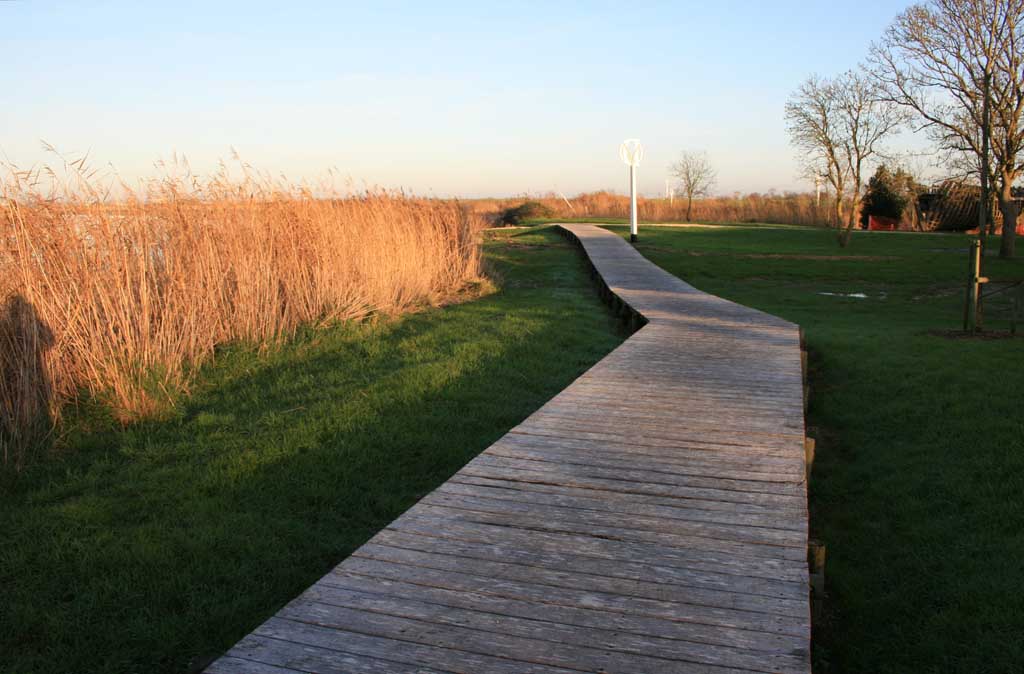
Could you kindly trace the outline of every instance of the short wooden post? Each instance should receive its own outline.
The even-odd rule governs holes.
[[[825,590],[825,575],[826,547],[821,541],[811,539],[809,542],[808,559],[811,583],[812,589],[817,593],[823,595]]]
[[[981,285],[988,282],[987,278],[981,276],[982,248],[980,240],[974,240],[971,244],[969,258],[969,271],[967,283],[967,294],[964,319],[964,328],[966,332],[974,333],[982,328]]]
[[[812,620],[819,620],[823,612],[825,593],[825,573],[826,547],[822,542],[812,539],[808,543],[808,561],[811,596]]]
[[[816,440],[809,436],[804,439],[805,457],[806,480],[809,482],[813,467],[815,456]]]

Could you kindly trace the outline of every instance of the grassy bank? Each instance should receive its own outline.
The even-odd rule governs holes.
[[[69,421],[74,432],[63,442],[65,455],[33,464],[20,475],[5,472],[0,509],[0,672],[181,672],[224,650],[599,359],[622,339],[591,286],[580,254],[550,230],[496,233],[486,247],[486,261],[501,290],[479,300],[370,324],[345,323],[303,332],[283,346],[261,353],[239,348],[223,350],[198,376],[192,397],[175,407],[168,419],[136,424],[121,431],[94,408]]]
[[[780,315],[804,326],[811,354],[812,398],[808,422],[819,443],[811,486],[812,533],[828,545],[828,611],[815,630],[815,672],[1008,672],[1024,670],[1024,596],[1019,591],[1024,550],[1024,412],[1024,339],[955,339],[937,332],[960,328],[968,238],[961,236],[875,233],[857,233],[849,249],[839,250],[832,232],[812,229],[641,227],[639,250],[659,265],[704,290]],[[993,278],[1024,278],[1024,262],[991,260],[986,274]],[[1006,298],[990,303],[989,327],[1005,329]]]

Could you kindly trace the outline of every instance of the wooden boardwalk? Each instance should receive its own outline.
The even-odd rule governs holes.
[[[802,367],[798,326],[702,292],[648,262],[620,237],[591,225],[564,225],[581,244],[611,293],[649,321],[628,340],[245,638],[206,670],[212,674],[308,672],[449,672],[527,674],[585,672],[810,672],[810,633]]]

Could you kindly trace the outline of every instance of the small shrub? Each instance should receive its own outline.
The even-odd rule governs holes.
[[[536,201],[527,201],[517,206],[509,208],[500,213],[498,220],[499,224],[503,226],[517,226],[522,224],[525,220],[551,217],[553,213],[552,209],[544,204]]]

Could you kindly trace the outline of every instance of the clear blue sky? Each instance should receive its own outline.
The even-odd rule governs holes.
[[[184,153],[198,172],[208,171],[233,148],[257,167],[297,179],[318,177],[332,166],[362,182],[411,189],[422,194],[477,196],[626,187],[617,149],[622,138],[640,137],[648,151],[639,176],[642,193],[663,192],[668,163],[682,149],[706,150],[719,170],[718,192],[802,189],[783,125],[783,105],[789,93],[811,72],[833,74],[854,66],[905,3],[870,0],[855,3],[819,2],[492,3],[264,2],[56,2],[15,0],[0,3],[0,33],[5,60],[0,72],[0,152],[22,168],[46,161],[43,139],[73,158],[88,150],[98,166],[109,162],[128,178],[155,173],[154,161]]]

